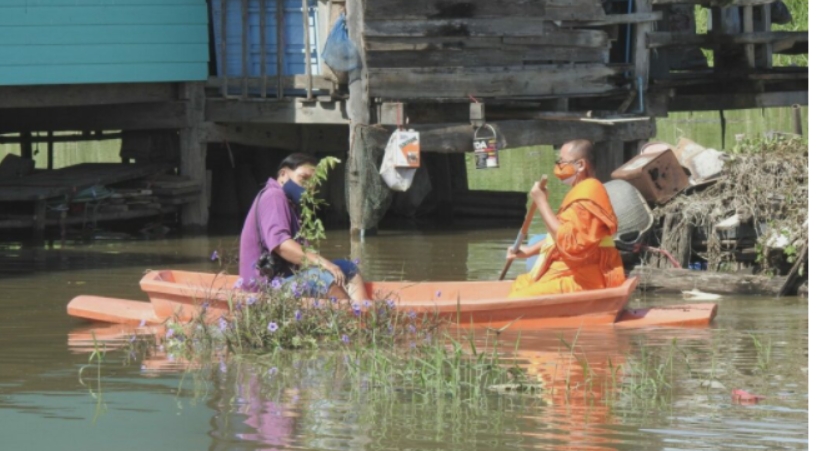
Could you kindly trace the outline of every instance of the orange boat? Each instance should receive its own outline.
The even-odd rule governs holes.
[[[484,327],[514,329],[567,328],[614,324],[623,327],[674,326],[708,325],[716,314],[717,304],[697,304],[630,310],[624,308],[630,296],[637,286],[637,278],[630,278],[620,287],[574,293],[514,299],[506,299],[512,281],[428,282],[371,282],[367,284],[368,293],[378,299],[393,299],[398,309],[423,313],[435,313],[452,321]],[[96,321],[129,324],[158,324],[171,317],[187,320],[200,314],[202,305],[206,302],[208,319],[215,320],[229,311],[229,302],[240,302],[253,294],[233,288],[239,277],[227,275],[173,270],[148,271],[139,283],[150,299],[150,303],[93,296],[78,296],[68,304],[68,315]]]

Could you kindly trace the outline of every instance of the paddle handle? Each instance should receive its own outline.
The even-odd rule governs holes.
[[[537,208],[535,202],[532,202],[527,212],[525,219],[512,247],[513,253],[517,253],[520,248],[522,242],[525,238],[529,230],[532,220],[534,219]],[[499,280],[503,280],[512,263],[516,259],[508,259],[500,276]],[[543,191],[546,187],[547,181],[547,175],[543,175],[541,181],[539,182],[539,186]]]

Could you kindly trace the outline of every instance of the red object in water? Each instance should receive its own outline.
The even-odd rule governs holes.
[[[766,398],[764,396],[752,394],[746,391],[739,389],[733,389],[732,392],[732,401],[737,402],[741,404],[755,404],[759,401]]]

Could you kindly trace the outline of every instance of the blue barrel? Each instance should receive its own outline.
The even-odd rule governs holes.
[[[264,51],[266,55],[266,73],[269,78],[267,94],[276,94],[277,84],[274,79],[277,74],[277,1],[283,1],[284,19],[283,74],[287,76],[305,74],[305,43],[303,29],[302,0],[265,0],[265,11],[260,11],[260,0],[248,0],[248,27],[242,28],[242,17],[241,0],[227,0],[226,5],[226,67],[223,67],[221,42],[222,36],[222,1],[214,0],[212,4],[212,19],[215,44],[217,75],[239,78],[243,76],[242,51],[242,32],[246,32],[247,44],[247,77],[252,78],[261,77],[261,56]],[[319,74],[321,66],[319,58],[318,44],[320,38],[316,0],[309,0],[310,36],[311,74]],[[265,14],[265,49],[261,49],[261,14]],[[250,83],[250,93],[258,95],[257,83]],[[304,90],[288,90],[286,94],[295,95],[304,93]],[[230,92],[235,95],[240,92]]]

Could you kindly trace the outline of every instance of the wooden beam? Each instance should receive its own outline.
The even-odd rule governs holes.
[[[305,90],[308,86],[308,80],[306,75],[294,75],[292,76],[282,76],[280,83],[284,90],[299,89]],[[320,76],[313,78],[313,88],[321,90],[330,90],[332,86],[332,82]],[[221,88],[224,82],[223,77],[208,77],[207,84],[207,88]],[[243,81],[236,79],[228,79],[226,85],[230,91],[234,91],[242,89]],[[263,79],[250,77],[249,83],[257,86],[260,82],[261,84]],[[256,96],[262,96],[259,91]]]
[[[573,20],[562,22],[562,26],[569,27],[593,27],[613,25],[655,22],[659,21],[663,19],[663,13],[658,11],[651,12],[640,12],[629,14],[609,14],[602,18],[590,19],[592,18],[580,18]]]
[[[509,120],[507,121],[488,121],[496,130],[502,148],[515,148],[536,145],[557,145],[572,139],[583,138],[593,141],[631,141],[651,138],[655,132],[654,121],[640,121],[620,123],[613,126],[575,121],[526,120]],[[445,153],[461,153],[473,151],[473,126],[469,124],[416,124],[411,127],[419,132],[423,151]],[[394,127],[388,127],[389,132]]]
[[[523,67],[469,68],[443,67],[435,68],[411,68],[399,69],[369,68],[369,95],[386,99],[459,98],[466,98],[471,95],[478,97],[505,97],[524,96],[559,97],[583,94],[600,94],[613,90],[614,86],[607,81],[607,77],[616,73],[615,69],[602,64],[577,64],[568,66],[556,65],[548,65]]]
[[[49,132],[46,136],[37,135],[31,137],[30,142],[35,143],[57,143],[72,142],[95,141],[106,140],[121,139],[122,134],[117,132],[113,133],[104,133],[91,135],[79,134],[73,134],[53,136],[53,132]],[[0,135],[0,144],[16,143],[20,143],[23,139],[20,135]]]
[[[343,153],[348,151],[348,128],[347,124],[327,125],[284,124],[256,123],[229,123],[219,124],[207,123],[206,128],[206,141],[221,143],[225,142],[259,147],[279,149],[295,152],[304,150],[304,134],[308,135],[308,144],[314,148],[306,150],[318,150],[322,153]]]
[[[478,36],[494,37],[511,36],[543,36],[545,25],[544,21],[539,18],[501,17],[486,19],[458,19],[408,20],[368,20],[364,26],[364,35],[366,39],[373,37],[455,37],[466,38]]]
[[[653,5],[685,4],[691,4],[700,5],[708,8],[715,7],[738,6],[754,5],[755,6],[772,3],[776,0],[652,0]]]
[[[413,0],[407,3],[403,0],[380,0],[365,2],[365,15],[366,21],[377,20],[410,20],[433,19],[478,18],[513,17],[538,17],[550,20],[560,20],[584,17],[589,18],[599,18],[604,16],[604,12],[600,2],[593,0],[516,0],[512,1],[480,0],[461,1],[457,0]]]
[[[698,46],[706,48],[712,48],[723,45],[766,44],[778,42],[808,42],[808,32],[774,31],[769,32],[755,32],[726,35],[713,33],[703,34],[694,34],[663,32],[648,32],[648,48],[655,48],[675,46]]]
[[[206,100],[205,121],[210,122],[249,122],[323,124],[349,124],[349,119],[343,102],[325,103],[321,102],[309,103],[302,103],[295,100],[249,100],[243,101],[235,99],[215,99],[211,98]]]
[[[0,109],[0,133],[49,130],[58,131],[69,131],[95,129],[100,130],[178,129],[185,125],[185,103],[180,101],[175,102],[125,104],[115,105],[48,108],[28,108]]]
[[[378,68],[437,67],[442,66],[472,67],[525,66],[540,64],[567,63],[602,63],[607,59],[608,49],[604,48],[594,48],[542,46],[529,46],[506,46],[502,48],[490,49],[471,49],[459,50],[455,49],[414,51],[369,51],[367,55],[369,68]]]
[[[63,85],[9,86],[0,86],[0,108],[23,108],[108,105],[130,103],[146,103],[172,101],[177,98],[177,83],[121,83],[119,84],[87,84]]]
[[[699,111],[762,108],[789,106],[795,104],[806,105],[808,101],[808,91],[780,91],[774,92],[736,94],[732,93],[718,94],[679,95],[669,98],[669,111]]]

